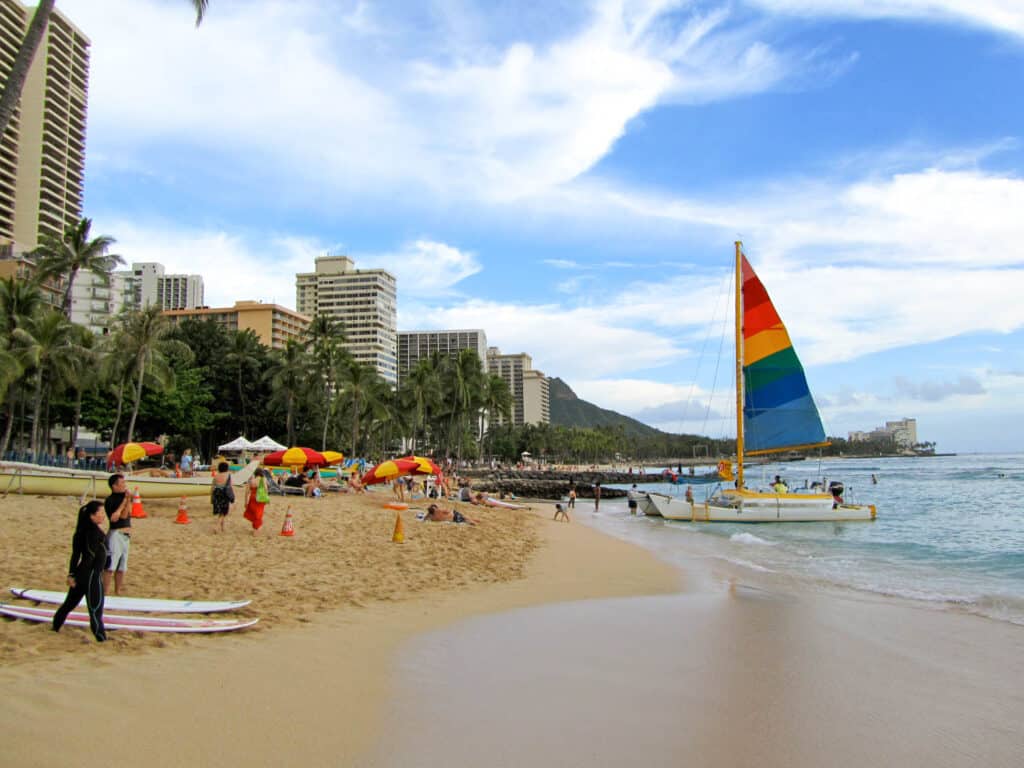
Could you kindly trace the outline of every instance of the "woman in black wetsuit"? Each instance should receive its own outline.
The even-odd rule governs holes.
[[[66,599],[54,615],[52,629],[58,632],[72,609],[76,608],[84,595],[87,602],[90,626],[97,640],[101,642],[107,639],[102,619],[104,596],[101,576],[107,560],[106,535],[100,526],[106,519],[103,503],[94,499],[79,509],[76,528],[72,541],[72,552],[67,580],[69,589]]]

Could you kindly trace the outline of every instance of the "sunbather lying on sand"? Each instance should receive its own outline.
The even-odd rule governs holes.
[[[428,507],[428,511],[424,519],[427,521],[444,522],[467,523],[471,525],[476,525],[478,521],[463,514],[456,510],[440,508],[437,504],[432,504]]]

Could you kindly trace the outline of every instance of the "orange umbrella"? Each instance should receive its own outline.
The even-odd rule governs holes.
[[[312,449],[304,447],[294,447],[281,451],[271,453],[264,457],[263,464],[270,466],[299,466],[308,465],[321,466],[328,463],[323,454]]]
[[[157,455],[163,452],[163,447],[158,444],[150,442],[131,442],[117,445],[108,456],[108,466],[127,464],[149,456]]]
[[[366,485],[388,481],[398,477],[410,474],[425,475],[432,474],[436,475],[440,473],[440,469],[429,458],[409,456],[380,463],[365,473],[361,482]]]

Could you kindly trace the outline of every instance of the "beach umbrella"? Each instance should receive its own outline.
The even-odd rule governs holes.
[[[328,463],[323,454],[310,448],[304,447],[293,447],[285,450],[278,451],[269,454],[263,458],[263,464],[271,466],[300,466],[305,465],[322,466]]]
[[[163,447],[158,444],[150,442],[130,442],[118,445],[111,452],[108,457],[108,466],[113,465],[122,465],[137,461],[148,456],[158,455],[164,451]]]
[[[322,454],[328,464],[335,464],[342,461],[344,457],[342,453],[334,451],[323,451]]]
[[[392,480],[397,477],[412,474],[419,475],[440,474],[440,470],[433,461],[424,457],[410,456],[383,462],[377,465],[364,474],[362,478],[362,484],[368,485]]]

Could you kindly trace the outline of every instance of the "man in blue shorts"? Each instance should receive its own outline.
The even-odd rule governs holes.
[[[130,546],[130,533],[131,524],[130,499],[125,478],[120,474],[113,474],[107,479],[111,492],[104,502],[104,508],[110,523],[107,544],[110,559],[102,575],[104,594],[109,594],[110,583],[112,574],[114,581],[114,594],[120,595],[124,582]]]

